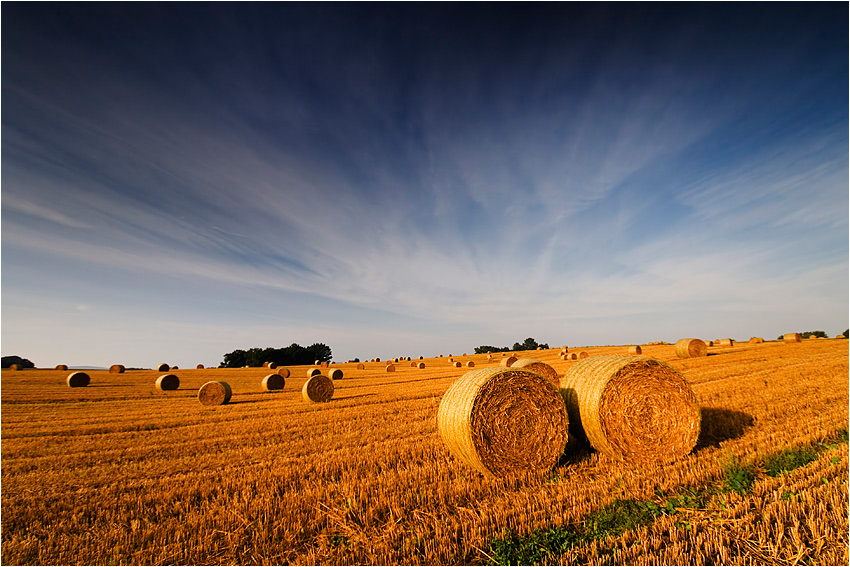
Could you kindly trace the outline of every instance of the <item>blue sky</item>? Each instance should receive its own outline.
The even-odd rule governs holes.
[[[693,337],[745,339],[820,328],[833,336],[848,327],[848,7],[847,3],[579,4],[3,3],[2,25],[2,354],[24,356],[40,366],[119,363],[132,366],[216,364],[232,349],[324,342],[339,359],[467,353],[480,344],[503,346],[531,337],[551,345],[625,344]]]

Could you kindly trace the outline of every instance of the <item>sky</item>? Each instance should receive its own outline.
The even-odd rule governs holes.
[[[687,337],[748,339],[816,329],[835,335],[848,328],[848,3],[840,3],[156,3],[2,3],[2,354],[23,356],[43,368],[58,364],[133,367],[216,365],[231,350],[325,343],[336,361],[470,352],[478,345],[509,346],[530,337],[553,346],[636,344]]]

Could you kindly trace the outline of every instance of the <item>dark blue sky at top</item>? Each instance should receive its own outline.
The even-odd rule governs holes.
[[[176,319],[209,322],[202,310],[172,306],[207,298],[233,326],[251,327],[240,314],[261,312],[268,303],[283,314],[273,332],[288,336],[312,313],[321,313],[331,327],[312,329],[318,340],[373,321],[420,341],[437,329],[456,328],[454,341],[491,328],[503,343],[559,328],[550,311],[581,304],[577,317],[607,321],[618,305],[632,314],[655,314],[658,332],[678,332],[675,314],[696,304],[746,304],[747,297],[693,293],[665,301],[719,254],[718,246],[705,247],[704,264],[692,266],[681,250],[708,243],[749,246],[747,253],[719,260],[728,272],[706,274],[721,287],[800,285],[780,262],[792,258],[801,274],[845,273],[839,284],[846,290],[847,241],[848,7],[846,3],[373,3],[4,3],[2,7],[3,312],[26,313],[39,301],[93,314],[97,300],[122,285],[124,303],[171,312]],[[486,313],[498,312],[521,322],[523,309],[536,313],[516,329],[491,321]],[[47,277],[54,262],[67,262],[66,289]],[[707,330],[745,324],[713,315]],[[773,325],[777,303],[755,307]],[[263,343],[266,327],[244,335]],[[837,310],[846,321],[846,292]],[[524,279],[501,265],[526,270]],[[662,272],[681,265],[682,277]],[[3,339],[18,341],[4,325]],[[796,236],[776,249],[789,230]],[[639,341],[630,335],[609,340]]]

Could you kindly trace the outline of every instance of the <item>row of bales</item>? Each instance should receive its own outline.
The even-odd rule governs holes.
[[[564,346],[559,353],[562,360],[579,360],[562,376],[551,366],[538,360],[505,356],[499,366],[469,371],[454,382],[442,397],[437,416],[439,434],[450,452],[459,460],[488,476],[504,476],[513,472],[553,468],[564,453],[577,449],[582,443],[616,460],[630,462],[667,462],[684,457],[692,451],[700,434],[701,414],[696,397],[681,373],[665,362],[641,354],[640,345],[631,345],[627,354],[613,354],[589,357],[585,351],[581,357]],[[675,342],[674,350],[679,359],[706,356],[708,346],[732,346],[732,339],[714,341],[686,338]],[[800,342],[799,334],[785,335],[784,342]],[[764,343],[760,337],[752,337],[750,343]]]

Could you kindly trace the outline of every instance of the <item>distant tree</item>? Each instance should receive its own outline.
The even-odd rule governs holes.
[[[806,339],[812,336],[819,337],[828,338],[828,335],[823,331],[807,331],[800,333],[800,334],[802,338]]]
[[[306,350],[314,357],[314,361],[317,360],[321,362],[330,362],[332,359],[332,352],[331,348],[324,344],[320,343],[315,343],[309,346]]]
[[[29,360],[19,356],[13,355],[11,356],[3,356],[1,364],[2,368],[9,368],[13,364],[17,364],[24,368],[33,368],[36,366]]]
[[[843,334],[843,336],[845,339],[850,338],[850,329],[846,330],[845,331]]]
[[[539,348],[547,349],[549,348],[548,344],[538,344],[536,340],[530,337],[525,339],[524,343],[515,343],[513,349],[515,351],[522,351],[535,350]]]
[[[289,347],[277,348],[268,347],[264,348],[254,347],[247,350],[238,349],[224,355],[222,366],[229,368],[234,368],[247,366],[254,367],[261,367],[267,362],[273,362],[280,366],[303,365],[313,364],[317,359],[321,362],[330,362],[332,358],[331,348],[321,343],[317,343],[305,348],[293,342]]]
[[[508,352],[510,349],[507,347],[497,347],[489,345],[481,345],[483,346],[476,347],[473,351],[477,354],[487,354],[488,352],[492,353],[501,352]]]
[[[246,366],[246,351],[244,350],[238,349],[224,355],[222,364],[220,365],[226,368],[240,368]]]

